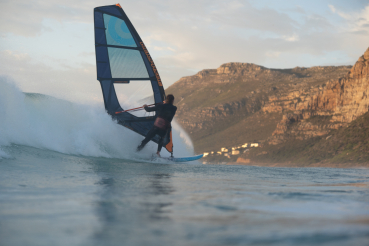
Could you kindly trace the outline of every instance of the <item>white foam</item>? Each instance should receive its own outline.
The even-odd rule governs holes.
[[[9,78],[0,77],[0,146],[14,144],[18,144],[56,151],[63,153],[99,157],[108,157],[134,159],[144,156],[146,158],[156,151],[156,144],[150,143],[139,153],[135,153],[136,146],[142,141],[143,137],[123,127],[112,121],[111,117],[105,112],[103,105],[86,105],[75,103],[52,97],[39,94],[25,94],[19,90]],[[175,124],[173,136],[176,151],[182,150],[180,154],[191,155],[192,144],[188,140],[188,138],[184,140],[180,135],[185,136],[182,130]],[[6,154],[0,152],[0,156]],[[167,152],[163,150],[162,153]]]
[[[12,158],[10,155],[5,152],[0,148],[0,160],[3,159],[7,159]]]

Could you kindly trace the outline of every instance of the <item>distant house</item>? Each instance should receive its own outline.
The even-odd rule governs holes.
[[[221,155],[223,153],[220,151],[218,151],[217,154]]]
[[[246,143],[242,145],[242,148],[246,148],[248,145],[248,143]]]
[[[232,153],[232,155],[236,155],[240,154],[240,151],[238,150],[233,150]]]
[[[226,148],[221,148],[221,152],[228,152],[228,149]]]
[[[259,145],[259,143],[251,143],[250,147],[258,147]]]
[[[203,157],[205,157],[209,155],[209,153],[208,152],[204,152],[203,155]]]

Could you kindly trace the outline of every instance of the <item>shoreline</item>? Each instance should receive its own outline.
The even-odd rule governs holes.
[[[285,163],[277,163],[259,162],[251,161],[247,163],[243,162],[238,162],[216,163],[209,163],[209,162],[203,165],[231,165],[248,166],[269,167],[276,167],[297,168],[309,168],[313,167],[332,168],[348,168],[346,169],[353,168],[360,168],[369,169],[369,162],[363,163],[324,163],[302,164],[298,164],[289,162]]]

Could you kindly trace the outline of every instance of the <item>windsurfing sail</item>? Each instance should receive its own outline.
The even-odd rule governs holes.
[[[95,47],[97,74],[97,79],[101,85],[104,101],[106,111],[120,124],[145,137],[152,127],[156,118],[155,112],[153,115],[146,114],[143,110],[137,112],[128,111],[122,112],[126,109],[141,106],[144,104],[158,104],[163,102],[166,98],[164,90],[159,74],[153,61],[146,47],[135,29],[125,13],[119,4],[115,5],[96,7],[94,11]],[[168,131],[164,141],[164,146],[169,152],[173,153],[173,147],[171,135],[171,131]],[[156,136],[151,140],[158,143],[160,137]]]

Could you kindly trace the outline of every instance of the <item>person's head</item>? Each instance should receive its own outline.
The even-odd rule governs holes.
[[[168,94],[170,95],[167,95],[166,100],[167,102],[173,104],[174,100],[174,96],[172,94]]]

